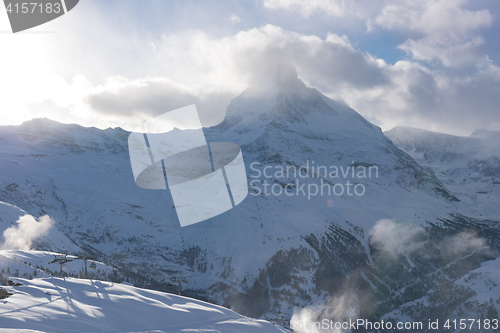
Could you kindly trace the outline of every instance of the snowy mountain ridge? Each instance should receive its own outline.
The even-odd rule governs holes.
[[[461,136],[457,136],[409,127],[397,127],[385,133],[391,140],[406,151],[413,151],[417,154],[423,154],[424,159],[428,162],[435,162],[440,161],[445,162],[459,159],[463,157],[469,157],[474,156],[478,158],[486,156],[496,155],[500,155],[500,148],[498,143],[500,139],[500,132],[480,129],[474,131],[469,137]]]
[[[32,332],[120,332],[188,332],[186,331],[228,333],[233,332],[250,333],[255,331],[266,333],[287,331],[265,321],[247,318],[225,308],[185,297],[137,288],[126,284],[118,284],[109,282],[68,278],[57,278],[51,277],[32,280],[13,278],[12,282],[17,286],[1,287],[10,295],[2,301],[0,309],[0,321],[4,327],[21,327]]]
[[[496,219],[500,214],[497,203],[500,196],[500,131],[477,130],[468,137],[462,137],[439,133],[408,127],[397,127],[385,133],[394,144],[414,158],[419,164],[431,168],[437,176],[463,203],[459,206],[461,213],[477,217]]]

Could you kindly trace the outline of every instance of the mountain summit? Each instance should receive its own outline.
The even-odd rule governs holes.
[[[253,126],[255,131],[256,127],[264,126],[272,122],[279,123],[293,123],[314,126],[314,131],[329,132],[344,129],[346,125],[353,130],[357,130],[354,126],[362,126],[374,129],[378,129],[353,110],[328,98],[315,89],[310,89],[300,80],[294,67],[286,63],[280,63],[274,75],[270,77],[269,82],[255,83],[232,101],[228,107],[225,120],[218,127],[227,128],[232,127],[236,131],[246,131],[246,124]],[[323,118],[333,116],[339,117],[334,121]]]
[[[284,165],[304,165],[309,161],[322,166],[376,166],[380,172],[380,179],[376,179],[377,186],[384,185],[389,186],[393,183],[407,190],[427,191],[431,196],[444,197],[448,200],[455,200],[452,196],[429,170],[425,170],[384,136],[380,128],[367,121],[356,111],[321,94],[318,90],[309,88],[298,78],[296,69],[287,64],[280,64],[272,83],[250,87],[232,101],[228,107],[226,117],[221,124],[205,130],[208,139],[214,141],[232,141],[243,147],[246,161],[273,162]]]

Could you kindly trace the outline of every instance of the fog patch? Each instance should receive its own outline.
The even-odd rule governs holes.
[[[400,254],[408,254],[423,248],[425,244],[424,242],[419,240],[419,236],[423,234],[423,230],[413,225],[407,225],[398,223],[392,220],[382,219],[375,223],[375,224],[369,232],[369,241],[371,246],[392,256],[396,256]]]
[[[476,232],[472,230],[467,230],[453,236],[445,241],[444,246],[444,254],[452,257],[456,257],[463,256],[481,249],[486,246],[486,239],[478,237]]]
[[[472,230],[466,230],[450,236],[446,237],[438,243],[436,243],[429,239],[424,229],[410,224],[404,224],[398,223],[394,220],[382,219],[377,222],[369,232],[369,242],[370,246],[377,250],[394,257],[401,255],[409,255],[418,251],[422,251],[422,256],[426,257],[428,251],[432,246],[440,250],[440,255],[450,257],[458,257],[469,254],[486,246],[486,240],[478,236],[476,231]]]
[[[295,333],[322,333],[326,332],[337,333],[345,332],[341,327],[335,327],[335,323],[349,322],[350,319],[355,320],[359,314],[358,309],[358,303],[357,293],[353,291],[345,291],[342,295],[330,298],[325,304],[319,304],[315,306],[308,307],[301,309],[296,309],[290,321],[290,326]]]
[[[6,229],[3,233],[4,241],[2,244],[1,249],[6,250],[30,250],[32,247],[33,240],[45,235],[46,235],[55,223],[53,219],[47,215],[41,217],[37,219],[30,215],[24,215],[18,219],[14,225]]]

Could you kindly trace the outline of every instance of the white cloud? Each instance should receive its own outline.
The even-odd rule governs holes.
[[[54,220],[46,215],[39,218],[38,221],[32,215],[24,215],[18,219],[17,224],[10,227],[3,232],[3,236],[5,240],[2,246],[2,249],[18,250],[30,250],[32,245],[32,241],[47,234],[50,229],[54,224]]]
[[[272,9],[281,9],[289,11],[299,12],[302,16],[307,17],[315,13],[322,12],[328,15],[336,16],[340,16],[344,14],[348,5],[352,1],[346,0],[264,0],[263,4],[265,8]]]
[[[268,9],[297,12],[306,18],[315,13],[332,16],[358,18],[364,19],[369,33],[377,26],[389,31],[408,36],[408,40],[398,47],[416,60],[431,62],[438,61],[443,65],[449,67],[456,67],[464,65],[487,62],[488,60],[483,48],[484,41],[478,33],[481,28],[491,27],[494,18],[489,10],[470,10],[466,8],[470,0],[421,0],[417,1],[409,0],[398,1],[394,0],[374,1],[316,0],[309,1],[292,0],[264,0],[263,5]]]
[[[399,224],[392,220],[383,219],[376,222],[376,223],[369,232],[370,241],[370,245],[392,256],[396,257],[401,254],[408,254],[421,248],[425,244],[415,241],[415,238],[423,231],[412,225]]]
[[[290,325],[294,332],[299,333],[320,333],[325,332],[338,333],[342,333],[346,330],[329,326],[326,330],[323,324],[325,319],[329,324],[330,321],[337,322],[349,322],[349,320],[355,321],[359,311],[359,307],[358,290],[351,290],[347,288],[340,295],[333,297],[329,296],[325,304],[318,304],[311,306],[300,308],[296,308],[290,320]],[[346,288],[346,285],[341,287]]]
[[[393,30],[396,29],[402,30],[417,31],[427,35],[451,31],[465,33],[482,27],[489,26],[492,22],[493,18],[488,10],[472,11],[461,8],[468,1],[464,0],[434,0],[412,1],[406,0],[403,5],[388,5],[383,8],[376,19],[376,23],[385,28]]]
[[[233,23],[237,23],[241,22],[241,18],[237,15],[233,13],[234,14],[231,14],[230,18],[230,22]]]
[[[200,82],[190,81],[191,78],[200,78],[223,90],[232,90],[235,94],[253,82],[252,79],[265,80],[260,72],[268,72],[268,65],[281,56],[289,57],[296,67],[302,79],[335,99],[343,101],[369,119],[386,129],[399,125],[407,125],[458,134],[468,134],[476,128],[500,129],[498,125],[500,118],[497,111],[498,97],[492,90],[500,88],[499,68],[489,63],[468,72],[454,73],[439,69],[430,69],[415,61],[400,61],[393,65],[371,55],[361,52],[353,46],[348,37],[330,33],[323,39],[317,36],[301,34],[269,25],[260,28],[242,31],[226,38],[212,38],[200,30],[163,36],[159,53],[162,64],[181,64],[169,72],[169,77],[188,86],[200,86]],[[182,60],[172,49],[172,44],[177,49],[182,49]]]
[[[403,5],[386,5],[375,19],[376,24],[388,30],[395,30],[420,35],[416,38],[410,38],[398,47],[415,59],[430,62],[437,60],[447,67],[454,67],[472,63],[485,62],[487,58],[482,46],[484,42],[482,38],[476,34],[478,29],[490,26],[494,18],[488,10],[471,11],[463,8],[467,0],[434,0],[412,1],[406,0]]]
[[[378,250],[383,252],[383,255],[388,255],[393,258],[403,255],[409,256],[415,253],[422,253],[432,242],[422,227],[418,227],[410,224],[404,224],[398,223],[392,220],[383,219],[376,222],[376,223],[369,232],[369,244]],[[479,237],[475,231],[471,230],[466,230],[459,233],[445,237],[440,242],[433,245],[440,250],[440,257],[453,260],[480,250],[489,250],[485,239]]]
[[[475,232],[469,230],[458,233],[445,241],[445,249],[444,254],[448,256],[454,257],[458,257],[463,256],[487,247],[486,240],[478,237],[476,232]]]
[[[386,82],[386,77],[380,66],[386,66],[384,62],[356,51],[347,37],[329,33],[325,39],[312,35],[304,35],[289,31],[270,25],[261,28],[241,31],[230,37],[214,38],[202,31],[187,31],[179,33],[163,35],[160,41],[156,43],[156,58],[163,68],[168,78],[157,77],[131,80],[124,78],[113,78],[96,87],[85,97],[85,101],[102,117],[111,117],[115,120],[119,117],[154,115],[189,104],[197,103],[203,123],[203,114],[210,115],[211,125],[223,119],[225,109],[231,98],[237,95],[249,85],[256,84],[261,85],[275,74],[271,68],[283,57],[289,57],[304,78],[327,90],[346,86],[368,87]]]
[[[164,113],[187,105],[196,104],[202,125],[207,126],[215,125],[223,120],[224,112],[230,101],[236,94],[227,89],[221,90],[211,88],[199,89],[177,83],[169,79],[163,78],[148,78],[133,80],[117,77],[107,79],[105,84],[96,87],[83,97],[88,106],[102,117],[120,123],[123,128],[132,130],[145,120]],[[180,124],[175,124],[176,127],[182,128]]]
[[[434,34],[417,40],[409,39],[398,47],[417,60],[421,60],[431,62],[438,59],[445,67],[456,67],[470,64],[487,62],[487,57],[483,49],[484,39],[479,36],[472,36],[468,38],[452,33],[446,34]]]

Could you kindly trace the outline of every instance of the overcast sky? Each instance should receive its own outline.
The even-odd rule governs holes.
[[[80,0],[78,6],[62,17],[23,33],[12,34],[5,9],[0,10],[0,125],[17,124],[35,117],[46,117],[62,122],[102,128],[119,126],[131,130],[148,118],[192,103],[196,104],[206,125],[218,123],[223,119],[227,104],[252,82],[253,75],[276,57],[287,57],[295,66],[302,81],[332,98],[350,106],[385,131],[399,124],[467,136],[477,128],[500,130],[500,1],[496,0],[379,0],[280,0],[214,1]]]

